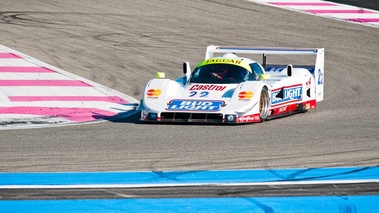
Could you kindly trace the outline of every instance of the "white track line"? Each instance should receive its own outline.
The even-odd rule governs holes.
[[[76,188],[85,189],[108,188],[138,188],[161,187],[180,187],[203,186],[257,186],[292,185],[312,185],[335,184],[347,184],[370,183],[379,183],[379,179],[365,179],[363,180],[344,180],[306,181],[289,181],[267,182],[249,182],[227,183],[179,183],[157,184],[89,184],[57,185],[0,185],[0,189],[78,189]]]

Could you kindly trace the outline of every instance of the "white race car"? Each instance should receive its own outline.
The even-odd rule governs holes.
[[[184,76],[175,80],[166,79],[163,73],[158,72],[156,78],[149,81],[145,88],[141,102],[138,108],[141,112],[141,121],[148,122],[166,122],[233,123],[261,122],[268,119],[305,111],[316,107],[316,102],[323,101],[324,75],[324,48],[267,48],[241,47],[207,46],[205,60],[199,63],[192,72],[188,62],[183,63]],[[268,55],[314,55],[315,61],[312,65],[272,65],[266,63]],[[264,57],[262,64],[245,57],[239,57],[238,54],[260,54]]]

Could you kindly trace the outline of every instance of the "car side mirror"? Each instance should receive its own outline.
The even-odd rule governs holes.
[[[183,62],[183,73],[186,74],[189,72],[191,72],[190,69],[190,67],[189,62]]]
[[[287,74],[289,77],[292,76],[292,72],[293,68],[292,64],[288,64],[287,67]]]
[[[189,62],[183,62],[183,72],[186,78],[186,82],[185,83],[188,81],[189,81],[191,75],[191,71]]]

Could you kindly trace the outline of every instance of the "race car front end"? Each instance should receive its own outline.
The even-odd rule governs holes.
[[[222,95],[227,86],[215,85],[205,85],[196,84],[185,87],[178,87],[175,89],[171,88],[153,89],[147,89],[142,103],[144,107],[141,111],[141,120],[151,122],[189,122],[202,123],[206,122],[211,123],[223,123],[225,119],[225,112],[224,108],[229,100],[231,98],[221,98]],[[201,97],[201,95],[211,94],[219,96],[219,98],[206,99],[198,97],[198,93]],[[231,116],[227,116],[229,121],[231,122],[235,121],[236,117],[234,114],[233,120]],[[196,88],[200,88],[201,85],[202,90],[196,90]],[[171,86],[176,83],[171,82]],[[167,94],[169,93],[177,93],[175,94]]]
[[[237,84],[208,84],[192,83],[184,86],[177,82],[165,79],[154,79],[150,81],[145,90],[141,111],[141,120],[145,122],[176,122],[209,123],[235,123],[260,122],[259,105],[260,98],[258,92],[251,90],[254,88],[260,89],[261,82],[245,82]]]

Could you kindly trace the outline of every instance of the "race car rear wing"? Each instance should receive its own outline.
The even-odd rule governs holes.
[[[267,48],[257,47],[232,46],[208,46],[206,52],[205,59],[208,59],[214,57],[214,53],[232,53],[239,54],[237,53],[246,54],[262,54],[263,59],[262,66],[266,69],[266,64],[267,55],[315,55],[316,59],[311,73],[314,75],[316,82],[316,101],[322,101],[324,92],[324,48],[293,48],[271,47]]]

